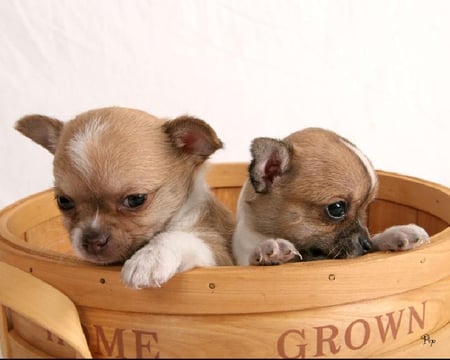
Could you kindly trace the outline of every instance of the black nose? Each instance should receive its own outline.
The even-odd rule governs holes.
[[[361,237],[360,235],[359,239],[358,237],[359,243],[362,249],[363,254],[369,253],[372,248],[372,244],[370,240],[371,239],[369,239],[365,237]]]
[[[82,238],[82,245],[84,249],[90,253],[96,254],[100,253],[107,243],[108,243],[110,236],[109,234],[100,232],[95,230],[88,230],[83,233]]]

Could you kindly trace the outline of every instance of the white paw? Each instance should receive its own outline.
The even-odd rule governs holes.
[[[430,242],[430,238],[426,230],[419,226],[414,224],[409,224],[407,225],[401,225],[393,226],[387,229],[373,238],[373,243],[377,246],[379,250],[404,251],[413,249]]]
[[[277,265],[281,264],[286,263],[297,258],[297,261],[302,259],[301,255],[292,243],[284,239],[267,239],[258,246],[250,257],[250,265]]]
[[[160,249],[149,244],[136,252],[130,259],[128,259],[123,266],[121,273],[122,279],[127,286],[133,288],[159,287],[170,279],[176,272],[178,267],[178,263],[175,256],[169,252]]]

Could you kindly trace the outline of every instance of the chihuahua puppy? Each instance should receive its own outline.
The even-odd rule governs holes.
[[[82,258],[96,264],[123,264],[121,275],[126,285],[134,288],[157,287],[166,282],[176,273],[200,266],[233,265],[231,250],[231,239],[234,223],[231,213],[214,198],[204,178],[205,162],[211,154],[222,147],[222,143],[214,131],[205,121],[189,116],[182,116],[172,120],[159,119],[143,111],[118,107],[111,107],[87,111],[66,122],[40,115],[26,116],[17,121],[15,128],[24,135],[45,148],[54,155],[53,169],[55,198],[69,233],[74,250]]]
[[[369,159],[350,141],[329,130],[318,128],[308,128],[292,134],[282,140],[267,138],[255,138],[251,145],[252,160],[249,166],[249,176],[240,193],[237,211],[237,222],[232,242],[233,255],[238,265],[273,265],[302,260],[306,261],[330,258],[351,258],[375,251],[412,249],[428,241],[429,237],[424,229],[414,224],[394,226],[371,238],[366,227],[367,206],[374,200],[378,186],[377,175]]]

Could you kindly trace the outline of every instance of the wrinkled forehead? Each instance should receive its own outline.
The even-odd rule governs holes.
[[[148,178],[147,172],[151,172],[158,167],[162,160],[167,154],[167,143],[159,121],[136,121],[130,122],[125,119],[112,119],[97,113],[88,117],[78,118],[66,124],[55,157],[55,181],[75,177],[86,183],[97,184],[104,186],[110,185],[114,188],[119,188],[125,186],[127,182],[137,182],[136,178]],[[156,174],[154,182],[161,181]]]
[[[331,193],[361,198],[366,198],[367,195],[375,192],[377,185],[377,178],[376,173],[369,159],[354,145],[345,139],[335,135],[330,135],[325,133],[305,138],[301,137],[287,138],[293,144],[294,154],[292,160],[293,176],[299,188],[304,189],[304,193],[308,192],[308,188],[313,183],[314,188],[323,190],[316,192],[323,194],[324,197]]]

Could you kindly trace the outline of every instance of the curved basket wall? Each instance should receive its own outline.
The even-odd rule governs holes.
[[[373,234],[393,224],[418,223],[432,235],[431,243],[417,250],[400,253],[377,253],[351,260],[328,260],[269,267],[223,267],[201,268],[178,274],[161,288],[138,290],[126,289],[120,280],[120,267],[96,267],[75,258],[50,190],[32,196],[9,206],[0,213],[0,263],[7,264],[2,281],[0,321],[1,348],[4,357],[73,357],[77,355],[99,357],[183,357],[224,357],[293,358],[316,357],[447,357],[450,352],[450,188],[398,174],[379,171],[380,189],[377,199],[369,208],[369,228]],[[217,197],[233,210],[246,175],[247,164],[213,164],[207,178]],[[86,351],[71,338],[66,323],[81,321],[82,336],[88,347]],[[57,306],[66,301],[74,306],[75,317],[70,318]],[[7,298],[6,294],[17,294],[17,302]],[[61,300],[52,300],[53,293],[61,295]],[[12,281],[16,268],[21,270]]]

